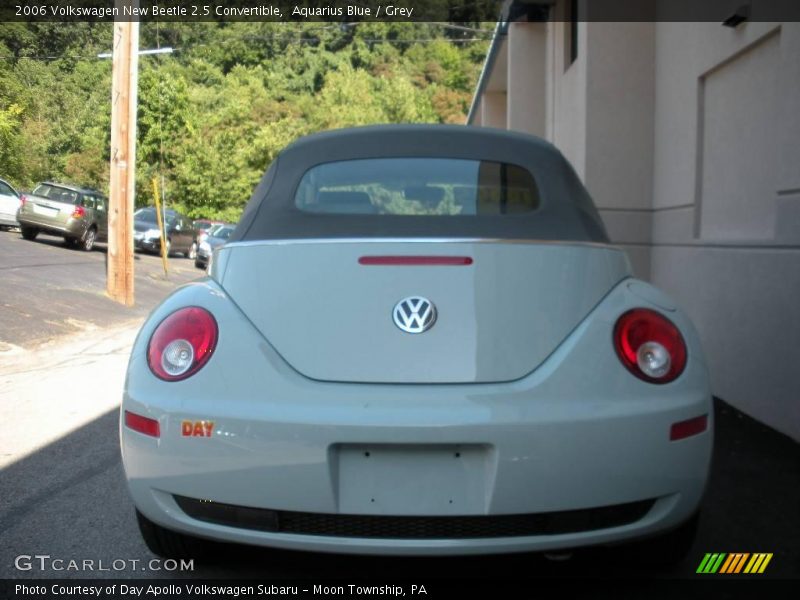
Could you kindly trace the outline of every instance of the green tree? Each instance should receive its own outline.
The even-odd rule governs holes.
[[[263,172],[281,149],[298,137],[324,129],[392,122],[463,122],[487,47],[491,24],[480,24],[492,0],[434,0],[444,17],[486,31],[487,41],[458,43],[482,35],[444,27],[437,23],[333,22],[272,23],[265,22],[205,23],[198,22],[142,23],[139,44],[144,48],[172,46],[174,54],[142,57],[139,70],[137,149],[137,204],[152,204],[151,178],[163,179],[167,203],[193,216],[236,220]],[[0,23],[0,176],[26,188],[48,178],[107,189],[110,151],[111,61],[97,58],[97,53],[111,49],[113,29],[109,23]]]

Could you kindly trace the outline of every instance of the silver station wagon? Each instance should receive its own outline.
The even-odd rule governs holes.
[[[462,554],[565,550],[585,546],[640,542],[660,561],[678,561],[691,545],[710,464],[712,444],[712,409],[707,368],[696,332],[686,315],[663,292],[632,276],[626,253],[611,245],[592,201],[568,162],[552,145],[534,137],[495,130],[455,126],[377,126],[316,134],[289,145],[268,168],[228,243],[215,252],[209,276],[176,290],[147,319],[132,350],[120,418],[123,463],[143,536],[152,551],[165,556],[201,556],[209,539],[313,551],[388,554]]]
[[[96,241],[106,241],[108,233],[108,199],[98,191],[59,183],[45,182],[37,185],[31,194],[25,195],[17,216],[20,225],[22,237],[28,240],[33,240],[41,233],[62,236],[67,244],[89,251],[93,249]]]

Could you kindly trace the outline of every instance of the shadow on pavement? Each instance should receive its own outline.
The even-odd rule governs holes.
[[[16,232],[3,232],[0,236],[0,255],[3,259],[0,269],[3,282],[0,286],[0,342],[29,349],[63,335],[80,334],[88,330],[142,318],[179,286],[202,277],[206,274],[195,268],[192,260],[171,257],[166,275],[160,257],[135,254],[134,287],[135,305],[127,307],[112,300],[108,295],[108,255],[106,246],[99,246],[96,251],[88,252],[66,246],[61,238],[43,235],[32,241],[25,240]]]
[[[104,254],[107,265],[108,242],[96,242],[92,250],[89,253],[74,245],[67,244],[63,238],[46,234],[40,233],[32,243],[39,243],[51,247],[60,247],[73,252],[78,255],[85,253],[89,255],[93,252]],[[142,260],[137,250],[134,255],[134,260]]]

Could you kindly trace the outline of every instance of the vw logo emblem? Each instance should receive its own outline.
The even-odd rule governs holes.
[[[437,311],[435,306],[432,302],[425,298],[417,296],[412,296],[404,299],[397,303],[393,310],[393,319],[396,326],[403,331],[413,334],[423,333],[433,326],[437,317]]]

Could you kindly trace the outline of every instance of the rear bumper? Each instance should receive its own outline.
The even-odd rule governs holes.
[[[20,225],[24,226],[37,228],[44,233],[55,235],[77,238],[81,238],[85,234],[88,224],[84,221],[71,218],[62,224],[55,223],[38,218],[34,215],[27,214],[17,218]]]
[[[207,266],[209,262],[209,254],[202,250],[198,249],[197,254],[195,261],[200,265]]]
[[[617,542],[651,535],[679,525],[697,510],[705,485],[712,445],[711,430],[677,442],[668,441],[671,424],[689,417],[710,413],[709,398],[697,397],[676,407],[655,411],[629,405],[615,409],[594,399],[583,411],[564,410],[555,402],[533,400],[516,407],[498,397],[496,412],[477,407],[468,398],[455,407],[434,401],[428,411],[416,408],[416,419],[398,417],[396,406],[379,402],[369,407],[352,405],[326,410],[296,398],[297,409],[281,416],[243,416],[244,405],[231,398],[214,414],[178,411],[162,413],[160,441],[122,427],[124,463],[135,505],[149,518],[165,527],[203,537],[268,546],[320,551],[395,554],[460,554],[543,550]],[[336,524],[318,530],[271,527],[269,511],[305,512],[308,519],[335,521],[336,516],[475,517],[515,516],[534,521],[567,511],[583,513],[649,501],[645,511],[627,520],[588,524],[575,530],[544,527],[516,532],[500,527],[496,536],[411,538],[395,525],[388,525],[377,537]],[[180,506],[181,498],[262,510],[261,520],[234,522],[221,513],[211,517]],[[208,437],[182,437],[182,421],[213,420],[213,434]],[[124,409],[144,413],[144,407],[127,397]]]

